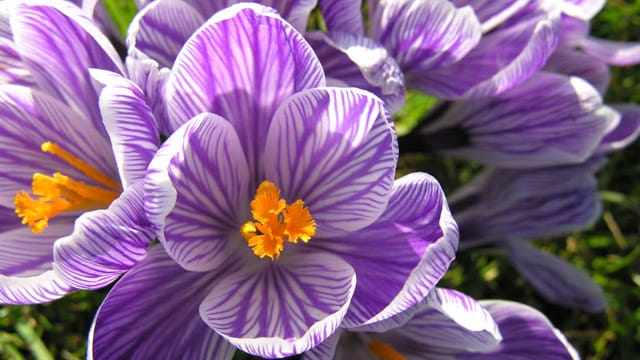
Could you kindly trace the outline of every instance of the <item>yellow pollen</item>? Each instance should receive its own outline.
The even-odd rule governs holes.
[[[39,173],[33,174],[32,187],[32,193],[38,198],[33,198],[24,190],[17,193],[14,198],[15,212],[22,219],[22,223],[28,225],[34,233],[41,233],[48,225],[48,221],[55,216],[65,211],[86,210],[105,208],[118,197],[121,190],[120,186],[110,178],[58,146],[50,142],[44,142],[41,147],[42,151],[58,156],[93,180],[111,189],[90,185],[57,172],[50,176]]]
[[[383,342],[378,339],[374,339],[373,341],[368,344],[368,347],[371,352],[382,360],[406,360],[408,359],[396,351],[393,347]]]
[[[256,256],[261,258],[268,257],[275,261],[283,250],[284,241],[295,243],[300,240],[306,243],[315,235],[316,229],[315,221],[301,199],[287,205],[285,200],[280,198],[280,191],[272,182],[264,181],[258,187],[254,199],[250,204],[254,220],[241,225],[240,232]]]

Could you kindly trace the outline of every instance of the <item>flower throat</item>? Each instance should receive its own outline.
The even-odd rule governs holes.
[[[47,227],[50,219],[63,212],[79,210],[90,210],[108,207],[111,202],[116,199],[121,191],[120,185],[109,177],[52,142],[44,142],[41,147],[42,151],[59,157],[94,181],[103,186],[97,186],[89,185],[81,181],[75,180],[58,172],[50,176],[37,172],[33,176],[31,192],[38,198],[33,198],[24,190],[17,193],[14,198],[15,212],[22,219],[22,223],[28,225],[34,233],[40,233]]]

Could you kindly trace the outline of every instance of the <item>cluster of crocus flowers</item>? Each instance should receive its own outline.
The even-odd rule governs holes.
[[[638,108],[604,106],[599,90],[577,74],[544,67],[560,42],[570,49],[598,49],[588,37],[562,43],[564,10],[548,1],[500,2],[501,7],[486,1],[370,1],[367,31],[358,1],[326,0],[318,4],[330,32],[304,32],[315,0],[267,1],[229,5],[227,1],[138,0],[139,11],[129,29],[124,63],[99,28],[81,9],[62,1],[18,1],[5,5],[9,26],[0,30],[7,51],[0,89],[0,162],[8,168],[0,176],[4,220],[0,242],[6,250],[0,258],[0,301],[21,304],[51,301],[76,289],[96,289],[117,281],[96,314],[89,336],[88,357],[99,359],[144,358],[231,359],[236,349],[269,359],[297,355],[310,359],[373,358],[507,358],[520,352],[544,357],[577,358],[574,349],[542,314],[524,305],[498,301],[478,301],[452,290],[436,288],[455,256],[459,240],[469,248],[497,240],[508,249],[522,249],[524,239],[560,233],[588,223],[597,212],[593,176],[603,155],[627,144],[638,134]],[[405,85],[441,98],[437,118],[408,137],[403,146],[438,138],[432,150],[494,166],[452,199],[453,216],[440,184],[427,173],[413,173],[396,179],[398,140],[391,114],[403,106]],[[568,208],[581,203],[571,221],[561,221],[541,205],[538,213],[520,209],[522,200]],[[543,185],[546,172],[576,172],[581,175],[552,191]],[[603,306],[599,297],[583,307],[593,309]],[[557,222],[543,234],[535,231],[552,220]],[[577,299],[586,286],[567,291]],[[524,193],[519,183],[540,185]],[[505,225],[503,211],[516,221]],[[502,52],[495,52],[497,44],[508,44]]]

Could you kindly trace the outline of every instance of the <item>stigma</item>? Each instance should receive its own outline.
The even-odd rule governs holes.
[[[14,198],[15,212],[22,220],[22,224],[28,225],[34,233],[40,233],[47,227],[50,219],[61,213],[78,210],[83,211],[106,208],[119,196],[121,189],[119,184],[90,165],[79,159],[56,144],[49,142],[44,142],[40,148],[44,152],[59,157],[100,185],[89,185],[84,182],[73,179],[59,172],[55,173],[51,176],[40,173],[33,174],[31,193],[36,197],[32,197],[29,193],[23,190],[17,193]]]
[[[272,182],[264,181],[259,185],[253,200],[250,204],[253,220],[241,225],[240,232],[256,256],[261,258],[268,257],[272,260],[276,260],[283,250],[285,241],[293,243],[300,241],[307,243],[316,233],[316,224],[308,208],[304,206],[304,202],[300,199],[288,204],[280,196],[280,190]]]

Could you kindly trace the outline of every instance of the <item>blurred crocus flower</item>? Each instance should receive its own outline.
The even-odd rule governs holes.
[[[592,156],[604,136],[618,125],[621,115],[610,107],[603,105],[601,97],[597,90],[580,78],[544,72],[539,72],[526,82],[497,96],[481,99],[456,101],[432,112],[437,115],[435,120],[401,139],[401,149],[407,151],[428,149],[432,151],[464,158],[487,165],[512,168],[529,168],[580,163]]]
[[[521,83],[541,69],[555,48],[560,36],[560,9],[557,2],[544,0],[524,2],[502,1],[417,1],[405,0],[399,1],[373,0],[367,2],[369,28],[365,29],[359,2],[346,0],[320,0],[320,5],[329,33],[309,33],[312,44],[317,50],[329,76],[350,84],[362,86],[356,75],[359,70],[373,86],[390,93],[385,98],[393,111],[402,105],[401,99],[391,98],[393,88],[397,98],[405,88],[388,86],[403,80],[390,71],[391,58],[399,66],[407,87],[444,99],[475,98],[491,96],[501,93]],[[380,75],[372,76],[372,68],[381,70],[388,80],[383,83]],[[385,50],[377,50],[376,46]]]
[[[609,84],[610,78],[609,65],[618,66],[628,66],[640,63],[640,43],[606,40],[590,37],[590,21],[601,9],[606,2],[605,0],[572,0],[563,2],[562,8],[563,12],[562,19],[562,36],[558,47],[545,66],[545,70],[583,78],[604,94]]]
[[[457,228],[450,215],[442,190],[433,178],[425,174],[413,174],[394,181],[397,149],[394,127],[380,100],[365,91],[349,88],[326,88],[321,65],[301,34],[269,8],[244,3],[218,12],[190,37],[176,59],[166,84],[169,136],[152,160],[145,181],[145,208],[160,243],[113,287],[95,317],[88,350],[94,358],[125,358],[174,357],[231,359],[234,345],[247,353],[272,358],[299,354],[320,344],[340,327],[350,328],[383,321],[420,303],[448,268],[457,246]]]
[[[462,250],[483,246],[496,246],[505,248],[509,254],[509,258],[522,275],[550,302],[594,312],[603,310],[607,305],[601,289],[587,274],[554,255],[543,252],[523,241],[564,235],[585,227],[595,221],[601,212],[601,201],[598,194],[595,173],[605,162],[604,157],[611,152],[619,150],[633,141],[640,135],[640,106],[626,105],[615,108],[622,116],[616,127],[609,131],[596,148],[591,158],[584,163],[567,166],[545,167],[525,170],[509,169],[489,169],[477,177],[450,198],[450,204],[460,227]]]
[[[525,170],[503,169],[490,169],[479,175],[449,199],[460,228],[462,249],[488,245],[503,239],[535,239],[563,235],[591,224],[600,213],[600,202],[597,192],[597,185],[594,173],[602,165],[602,161],[593,161],[586,164]]]
[[[62,261],[70,253],[76,253],[80,262],[86,257],[103,263],[106,273],[101,271],[89,280],[97,286],[104,286],[133,264],[151,241],[151,233],[143,231],[142,186],[132,184],[144,174],[135,169],[154,152],[124,152],[115,158],[112,146],[118,146],[116,141],[112,142],[107,130],[110,126],[108,117],[103,120],[99,109],[97,91],[90,77],[90,67],[122,74],[123,66],[114,49],[91,20],[72,4],[60,1],[31,1],[11,7],[10,18],[11,30],[15,48],[23,65],[33,80],[33,86],[0,85],[0,107],[3,120],[0,124],[0,162],[3,169],[0,178],[3,197],[0,241],[3,251],[0,262],[0,300],[4,303],[20,304],[50,301],[64,295],[84,279],[66,278],[54,269],[54,243],[63,251],[59,254]],[[106,251],[102,245],[121,241],[127,243],[132,250],[127,258]],[[157,134],[150,142],[157,141]]]
[[[384,332],[374,326],[364,326],[356,331],[340,331],[326,342],[303,356],[304,360],[336,359],[382,359],[386,360],[419,359],[501,359],[528,358],[555,359],[580,359],[575,350],[545,316],[536,310],[523,304],[500,300],[477,301],[461,293],[447,289],[438,288],[433,290],[422,303],[408,311],[387,321],[396,322],[398,326]]]

